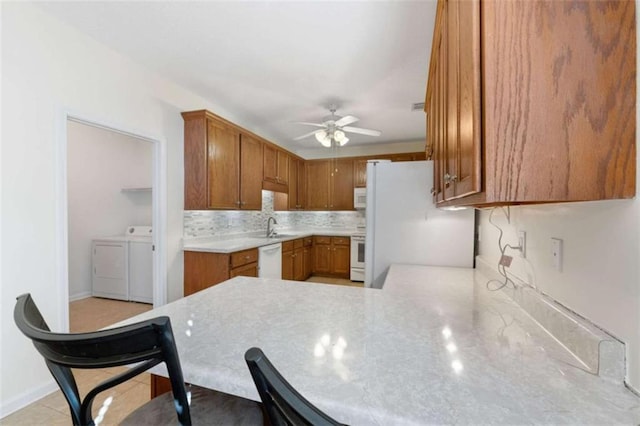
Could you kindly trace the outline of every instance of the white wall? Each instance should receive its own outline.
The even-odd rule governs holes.
[[[206,101],[195,94],[161,78],[41,11],[37,6],[22,2],[0,2],[1,13],[2,61],[1,198],[2,256],[0,315],[0,417],[54,388],[53,381],[32,345],[14,326],[12,312],[16,295],[31,292],[52,329],[60,330],[65,321],[61,312],[68,297],[66,283],[59,283],[62,255],[59,249],[60,230],[57,204],[63,195],[57,192],[56,180],[61,173],[57,157],[65,125],[65,111],[160,141],[166,157],[166,207],[167,221],[165,254],[167,262],[168,301],[182,296],[183,266],[180,244],[183,228],[183,121],[179,112],[207,108],[239,124],[245,124],[223,107]]]
[[[71,301],[91,295],[91,243],[94,238],[115,235],[123,235],[128,225],[152,225],[152,192],[123,192],[121,188],[142,187],[152,187],[152,175],[153,143],[111,131],[75,122],[69,120],[67,128],[67,174],[69,270],[69,296]]]
[[[500,210],[494,211],[493,222],[504,229],[503,244],[518,245],[516,230],[524,230],[527,234],[526,259],[519,258],[517,252],[511,251],[514,260],[509,271],[579,314],[603,328],[626,343],[627,355],[627,382],[636,389],[640,389],[640,281],[638,272],[640,215],[640,200],[628,200],[511,207],[511,224],[507,223],[505,214]],[[498,247],[498,230],[488,222],[490,210],[483,210],[480,215],[480,256],[496,268],[500,254]],[[550,256],[551,237],[563,239],[563,267],[561,272],[553,269]]]

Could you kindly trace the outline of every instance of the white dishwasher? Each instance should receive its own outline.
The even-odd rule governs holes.
[[[271,278],[282,279],[282,247],[281,243],[264,246],[259,248],[259,268],[258,277],[263,278]]]

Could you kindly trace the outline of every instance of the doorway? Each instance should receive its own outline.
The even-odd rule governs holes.
[[[166,219],[161,206],[163,202],[163,151],[161,143],[156,139],[66,114],[59,153],[62,172],[58,183],[59,197],[61,256],[59,264],[62,288],[63,312],[62,324],[65,330],[69,331],[70,304],[92,296],[94,275],[93,256],[94,241],[109,237],[126,241],[125,236],[130,226],[147,227],[152,228],[152,236],[147,239],[150,297],[145,301],[159,307],[166,302],[166,285],[165,270],[163,229]],[[127,269],[124,276],[129,276],[129,243],[125,242],[127,259],[116,263]],[[127,300],[126,294],[120,299]]]

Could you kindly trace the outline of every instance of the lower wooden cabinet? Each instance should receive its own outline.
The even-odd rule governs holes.
[[[308,266],[308,261],[305,260],[305,249],[308,254],[311,249],[311,238],[302,238],[297,240],[286,241],[282,243],[282,279],[288,280],[305,281],[311,274],[311,270]],[[308,247],[304,245],[308,243]]]
[[[220,283],[228,279],[238,276],[245,276],[258,277],[258,249],[250,249],[228,254],[222,253],[199,252],[189,251],[184,251],[184,297],[196,292]]]
[[[313,273],[316,275],[349,278],[350,272],[350,237],[315,236],[314,239],[314,258]]]

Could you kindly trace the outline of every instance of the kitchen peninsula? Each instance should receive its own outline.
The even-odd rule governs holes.
[[[612,424],[638,424],[640,420],[640,399],[620,384],[583,371],[573,357],[540,327],[504,293],[487,291],[487,277],[474,269],[393,265],[382,290],[295,282],[273,279],[238,277],[123,322],[130,323],[160,315],[171,317],[185,380],[191,383],[258,401],[258,396],[243,357],[245,351],[252,346],[260,347],[292,385],[317,406],[339,421],[354,425],[425,424]],[[164,375],[163,367],[155,367],[154,373]]]

